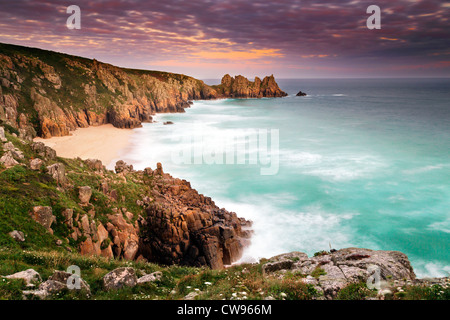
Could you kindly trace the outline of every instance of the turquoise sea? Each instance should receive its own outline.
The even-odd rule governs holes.
[[[408,255],[418,277],[450,275],[450,79],[303,79],[299,80],[278,80],[279,86],[290,95],[284,98],[264,99],[197,101],[183,114],[160,114],[155,117],[156,122],[135,130],[131,143],[121,158],[138,169],[149,167],[155,168],[157,162],[161,162],[165,171],[176,177],[188,180],[199,192],[211,197],[218,205],[254,221],[254,237],[242,260],[249,261],[291,251],[301,251],[313,255],[316,251],[352,247],[402,251]],[[261,175],[261,167],[268,167],[263,161],[239,163],[230,159],[217,164],[221,149],[236,147],[236,156],[261,156],[266,151],[264,139],[258,136],[258,143],[239,151],[239,139],[229,139],[249,136],[253,132],[266,133],[270,146],[266,159],[279,160],[276,175]],[[215,151],[215,162],[198,156],[198,150]],[[307,97],[295,97],[299,90],[309,93]],[[173,125],[164,125],[164,121],[173,121]],[[206,80],[209,85],[218,81]]]

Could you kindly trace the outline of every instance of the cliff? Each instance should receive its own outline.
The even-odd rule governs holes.
[[[280,90],[273,77],[267,77],[262,81],[257,77],[253,83],[239,75],[234,79],[227,75],[223,78],[221,86],[208,86],[204,82],[185,75],[171,73],[120,68],[94,60],[43,50],[5,44],[0,44],[0,119],[5,125],[9,125],[17,129],[21,137],[31,138],[37,135],[45,138],[68,135],[77,128],[110,123],[119,128],[133,128],[141,126],[141,122],[151,122],[154,113],[175,112],[182,112],[189,107],[189,100],[211,99],[231,97],[247,98],[278,97],[287,95]]]
[[[240,75],[239,75],[234,78],[227,74],[222,78],[220,86],[212,86],[218,93],[220,97],[241,98],[251,98],[274,97],[283,97],[288,95],[281,90],[275,80],[273,75],[266,77],[262,80],[256,76],[254,82],[249,81],[248,79]]]

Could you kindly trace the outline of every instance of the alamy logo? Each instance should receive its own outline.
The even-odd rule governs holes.
[[[371,5],[367,8],[366,13],[371,14],[372,14],[367,20],[366,24],[368,29],[372,30],[375,29],[381,29],[381,10],[379,6],[375,5]]]
[[[379,266],[375,265],[370,265],[367,269],[370,275],[367,280],[366,284],[369,289],[375,289],[380,290],[381,288],[381,271]]]
[[[81,10],[79,6],[75,5],[71,5],[67,8],[66,13],[72,15],[67,18],[66,24],[67,28],[71,30],[76,29],[81,29]]]
[[[171,160],[175,164],[238,165],[249,165],[260,166],[260,175],[276,175],[279,170],[279,129],[256,129],[228,130],[226,135],[219,137],[209,134],[203,130],[202,124],[195,124],[193,129],[180,136],[174,132],[171,139],[186,146],[180,150],[174,150],[171,155]]]
[[[67,280],[66,284],[68,289],[71,290],[75,289],[80,291],[81,287],[81,271],[79,267],[75,265],[72,265],[67,268],[67,273],[73,274],[67,279]]]

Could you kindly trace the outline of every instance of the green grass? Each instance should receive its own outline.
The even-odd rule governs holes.
[[[367,287],[366,283],[362,282],[357,282],[359,283],[352,283],[340,290],[336,298],[338,300],[364,300],[368,298],[376,297],[377,293],[377,291],[372,290]]]

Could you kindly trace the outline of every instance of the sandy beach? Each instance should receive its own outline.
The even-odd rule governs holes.
[[[56,151],[58,156],[68,158],[74,158],[79,157],[82,159],[100,159],[105,166],[109,167],[112,161],[116,159],[120,156],[120,151],[126,147],[132,134],[132,129],[119,129],[110,124],[98,126],[93,126],[86,128],[80,128],[72,132],[70,136],[54,137],[48,139],[36,138],[33,140],[37,142],[42,142]]]

